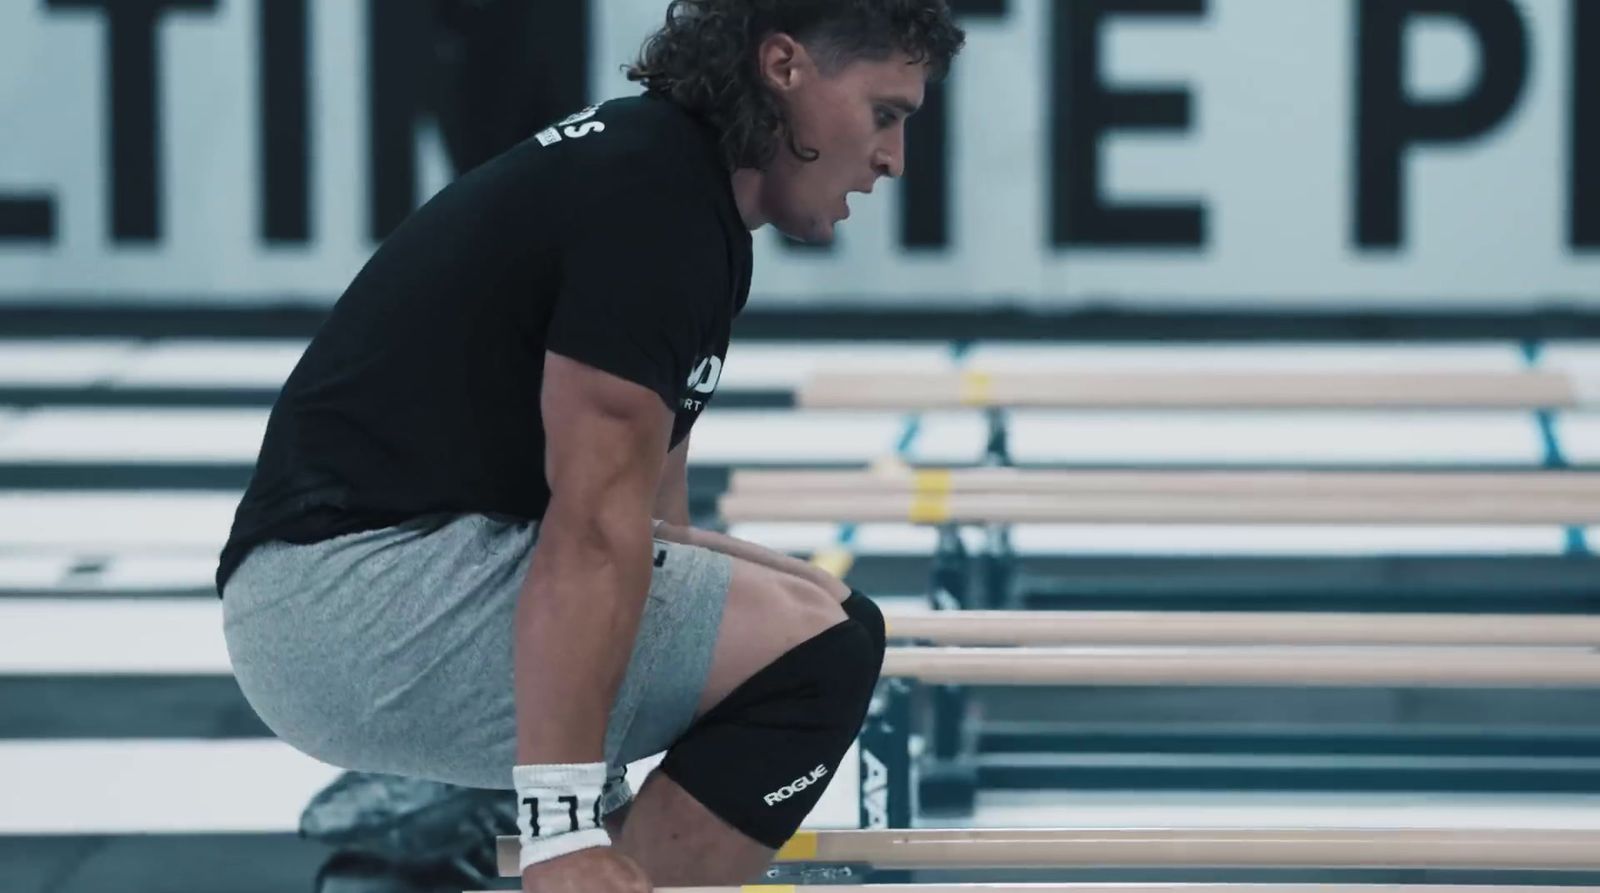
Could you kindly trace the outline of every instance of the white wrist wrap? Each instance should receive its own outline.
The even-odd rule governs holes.
[[[519,870],[582,849],[607,845],[611,842],[599,823],[599,805],[606,778],[606,763],[523,765],[513,767],[513,781],[518,803],[517,817],[521,848]]]

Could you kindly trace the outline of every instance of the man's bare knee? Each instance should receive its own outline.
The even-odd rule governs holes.
[[[806,580],[736,559],[710,670],[697,709],[697,716],[705,713],[746,680],[790,650],[846,619],[844,611],[828,592]]]
[[[674,745],[637,799],[622,833],[625,853],[640,863],[656,884],[740,884],[757,877],[777,847],[810,811],[855,735],[881,661],[881,647],[860,624],[846,622],[847,614],[830,593],[802,579],[736,560],[713,663],[695,727]]]
[[[781,582],[787,588],[797,618],[804,618],[797,621],[805,624],[810,634],[803,638],[809,638],[848,618],[839,600],[826,588],[811,580],[794,577],[789,577]]]

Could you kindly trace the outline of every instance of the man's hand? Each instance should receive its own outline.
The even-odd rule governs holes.
[[[544,862],[531,865],[522,874],[522,890],[526,893],[649,893],[653,888],[644,872],[634,861],[611,847],[598,847],[578,851]]]

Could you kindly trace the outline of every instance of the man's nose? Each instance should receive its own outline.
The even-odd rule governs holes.
[[[879,148],[874,156],[873,163],[874,170],[878,175],[899,178],[904,174],[905,158],[903,139],[897,132],[890,144]]]

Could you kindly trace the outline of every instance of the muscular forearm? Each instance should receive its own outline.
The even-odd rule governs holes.
[[[554,506],[545,518],[515,613],[514,664],[518,764],[596,763],[601,759],[607,718],[621,684],[637,632],[650,581],[650,527],[646,518],[600,525],[578,513],[562,512]]]

